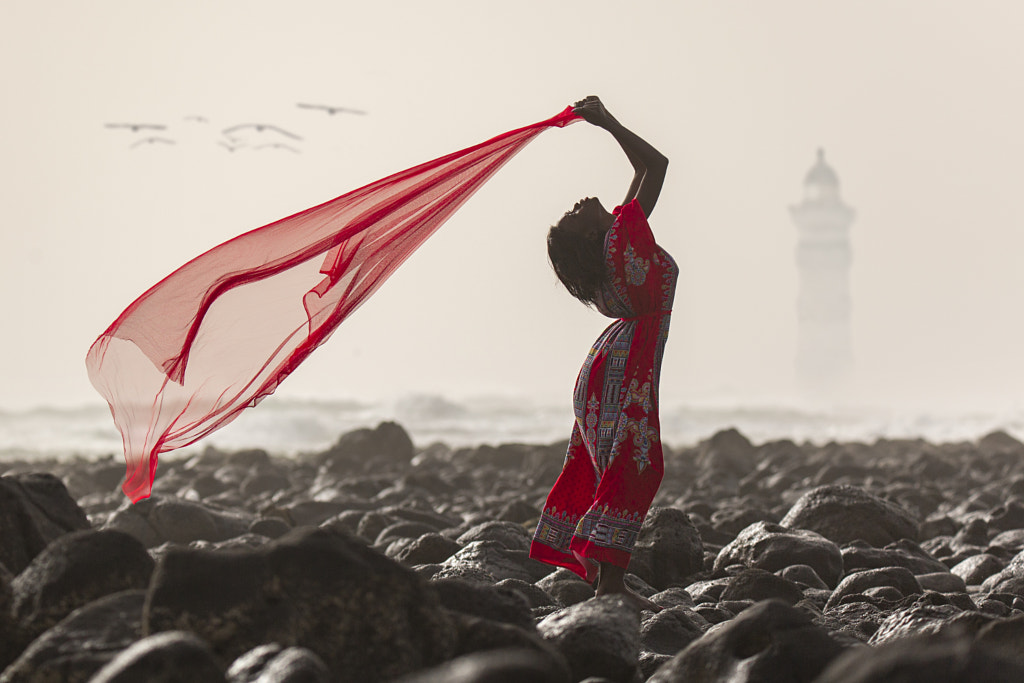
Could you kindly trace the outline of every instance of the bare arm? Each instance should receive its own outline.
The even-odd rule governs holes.
[[[622,148],[634,170],[634,174],[623,203],[627,203],[636,198],[646,216],[650,217],[661,191],[669,160],[651,145],[617,121],[605,108],[597,96],[591,96],[574,104],[574,111],[590,123],[606,130],[613,136]]]

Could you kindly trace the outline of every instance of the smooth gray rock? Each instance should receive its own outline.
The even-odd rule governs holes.
[[[875,547],[882,547],[902,539],[918,540],[919,520],[902,506],[874,495],[859,487],[844,485],[836,486],[819,486],[801,496],[781,521],[782,526],[813,531],[840,545],[858,540],[862,540]]]
[[[190,630],[209,641],[215,652],[228,661],[259,645],[272,642],[307,647],[323,659],[334,679],[370,682],[390,679],[443,661],[452,654],[456,642],[453,627],[430,586],[409,569],[382,556],[351,536],[325,529],[302,528],[257,549],[231,552],[170,551],[158,564],[151,583],[146,608],[146,633],[174,629]]]
[[[981,585],[989,577],[1001,571],[1005,565],[1004,561],[994,555],[983,553],[965,559],[950,569],[951,573],[959,577],[968,585]]]
[[[787,528],[783,526],[766,522],[759,522],[741,531],[734,541],[722,548],[714,562],[715,573],[724,571],[725,567],[736,564],[762,569],[771,572],[781,570],[789,566],[801,564],[810,566],[828,587],[835,587],[843,573],[843,563],[841,551],[836,544],[814,531]]]
[[[102,668],[90,679],[88,683],[138,683],[142,681],[149,683],[225,683],[224,669],[206,642],[191,633],[180,631],[168,631],[143,638],[119,654]]]
[[[732,619],[712,628],[656,671],[647,683],[707,683],[728,681],[732,683],[770,683],[779,682],[810,683],[842,649],[823,629],[814,625],[804,612],[777,600],[769,600],[754,605]]]
[[[17,575],[52,541],[60,536],[73,531],[89,529],[90,524],[84,512],[71,497],[61,480],[51,474],[39,473],[27,473],[0,477],[0,561],[12,574]]]
[[[631,683],[636,674],[639,654],[639,610],[625,598],[618,596],[603,596],[567,607],[546,617],[537,624],[538,633],[568,659],[574,681],[599,675],[620,683]]]
[[[168,542],[182,544],[200,540],[214,542],[225,541],[246,533],[255,519],[252,515],[235,511],[221,510],[206,504],[177,498],[154,495],[135,504],[126,501],[108,520],[104,528],[122,531],[134,536],[149,549]]]
[[[908,570],[902,567],[887,567],[889,568],[863,570],[847,575],[834,590],[825,607],[827,610],[840,604],[848,596],[864,593],[867,589],[884,586],[896,589],[900,598],[923,593],[923,589],[913,574]]]
[[[529,551],[532,535],[520,524],[504,521],[489,521],[474,526],[459,536],[456,540],[462,547],[476,541],[495,541],[501,544],[506,548],[510,550]]]
[[[103,596],[127,590],[144,589],[148,586],[155,564],[140,542],[126,533],[110,530],[84,530],[60,536],[46,547],[12,582],[13,613],[19,624],[22,637],[31,640],[53,626],[76,609]]]
[[[497,580],[514,578],[530,582],[536,581],[552,572],[554,568],[531,558],[526,550],[511,550],[498,541],[472,541],[442,563],[442,568],[469,567],[480,568],[492,575]]]

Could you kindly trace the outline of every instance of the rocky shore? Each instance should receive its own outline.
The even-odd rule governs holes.
[[[526,550],[544,498],[561,468],[565,444],[416,448],[399,424],[387,423],[345,434],[327,451],[286,459],[258,450],[204,453],[160,464],[153,497],[132,506],[118,488],[125,469],[120,459],[0,463],[0,683],[184,681],[191,683],[289,683],[398,681],[402,683],[739,682],[1024,681],[1024,444],[1002,432],[969,443],[937,444],[914,440],[814,445],[780,441],[754,445],[735,430],[722,431],[693,448],[666,448],[666,477],[640,537],[626,582],[664,609],[640,612],[620,597],[595,598],[593,588],[573,574],[532,561]]]

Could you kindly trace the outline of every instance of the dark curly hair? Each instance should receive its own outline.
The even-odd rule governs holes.
[[[596,304],[599,291],[607,276],[604,255],[604,243],[606,232],[595,228],[593,221],[575,214],[569,213],[562,217],[557,224],[550,228],[547,238],[547,246],[549,261],[558,278],[572,295],[588,306]]]

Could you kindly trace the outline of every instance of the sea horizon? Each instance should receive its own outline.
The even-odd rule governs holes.
[[[418,448],[440,442],[452,447],[505,443],[552,443],[569,438],[573,417],[570,403],[496,395],[454,398],[438,394],[411,394],[391,399],[369,400],[304,398],[275,396],[242,413],[235,421],[202,440],[165,457],[186,456],[210,446],[227,451],[258,447],[277,455],[289,456],[326,449],[343,433],[389,420],[401,424]],[[719,399],[664,403],[660,410],[663,442],[670,448],[684,448],[696,444],[722,430],[735,428],[755,443],[784,439],[821,444],[831,441],[873,442],[879,439],[922,439],[935,443],[974,441],[996,430],[1024,440],[1024,407],[969,411],[851,406],[829,407],[787,402],[762,402]],[[122,443],[105,403],[101,401],[75,406],[39,406],[21,409],[0,409],[0,461],[121,455]]]

